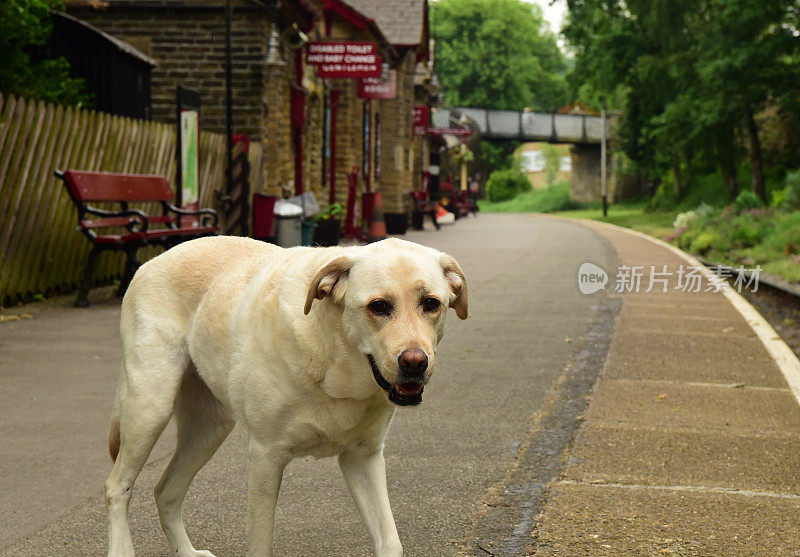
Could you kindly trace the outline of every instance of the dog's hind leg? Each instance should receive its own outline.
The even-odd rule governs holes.
[[[112,423],[112,457],[115,449],[113,438],[118,434],[118,451],[113,468],[105,484],[105,492],[108,514],[109,556],[133,556],[134,552],[128,521],[128,508],[134,483],[146,461],[153,447],[172,414],[176,396],[188,357],[180,348],[159,349],[154,342],[144,349],[141,345],[125,354],[125,371],[118,390],[115,405],[115,416]]]
[[[155,496],[162,527],[168,539],[173,555],[181,557],[214,557],[210,552],[195,550],[187,535],[182,518],[181,511],[186,493],[195,475],[208,461],[232,429],[234,423],[228,412],[214,396],[190,366],[182,381],[176,402],[174,414],[177,424],[177,446],[172,459],[155,488]]]

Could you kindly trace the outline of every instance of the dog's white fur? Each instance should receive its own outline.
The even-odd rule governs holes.
[[[446,306],[454,307],[459,317],[467,318],[467,287],[461,268],[449,255],[413,243],[392,239],[361,247],[283,249],[245,238],[219,237],[187,241],[144,264],[135,275],[122,304],[123,369],[114,407],[109,444],[115,463],[106,484],[110,556],[134,555],[127,514],[132,487],[156,440],[173,414],[178,428],[176,452],[155,489],[156,504],[173,556],[212,556],[211,552],[195,550],[186,534],[181,515],[182,502],[193,477],[217,449],[237,421],[245,425],[249,436],[248,517],[247,532],[249,555],[271,555],[274,510],[285,464],[298,455],[338,456],[340,467],[378,556],[401,556],[402,550],[387,496],[383,442],[395,408],[373,374],[367,355],[372,355],[383,378],[393,386],[404,381],[397,357],[404,350],[424,350],[430,362],[421,383],[428,381],[435,368],[434,348],[444,332]],[[389,301],[392,315],[377,315],[368,305],[377,298]],[[431,296],[443,302],[436,312],[420,304]]]

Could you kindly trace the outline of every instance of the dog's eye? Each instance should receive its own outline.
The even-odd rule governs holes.
[[[422,307],[425,312],[434,312],[438,310],[442,303],[438,299],[431,297],[427,297],[422,300]]]
[[[391,306],[388,302],[384,300],[378,299],[379,300],[374,300],[368,304],[368,307],[371,312],[377,315],[384,316],[388,316],[391,312]]]

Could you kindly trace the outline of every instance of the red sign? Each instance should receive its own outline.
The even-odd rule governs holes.
[[[382,59],[377,53],[377,45],[371,42],[331,41],[315,41],[307,44],[306,51],[306,63],[317,66],[319,78],[354,78],[381,77]]]
[[[424,136],[430,123],[430,108],[425,105],[415,105],[413,108],[413,125],[414,135]]]
[[[366,99],[395,99],[397,90],[397,74],[395,70],[390,70],[388,79],[384,81],[380,78],[363,78],[359,80],[358,91],[358,97]]]

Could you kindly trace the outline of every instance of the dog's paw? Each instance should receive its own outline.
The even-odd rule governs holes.
[[[179,553],[177,557],[215,557],[215,555],[209,551],[205,550],[194,550],[194,549],[189,552],[185,553]]]

